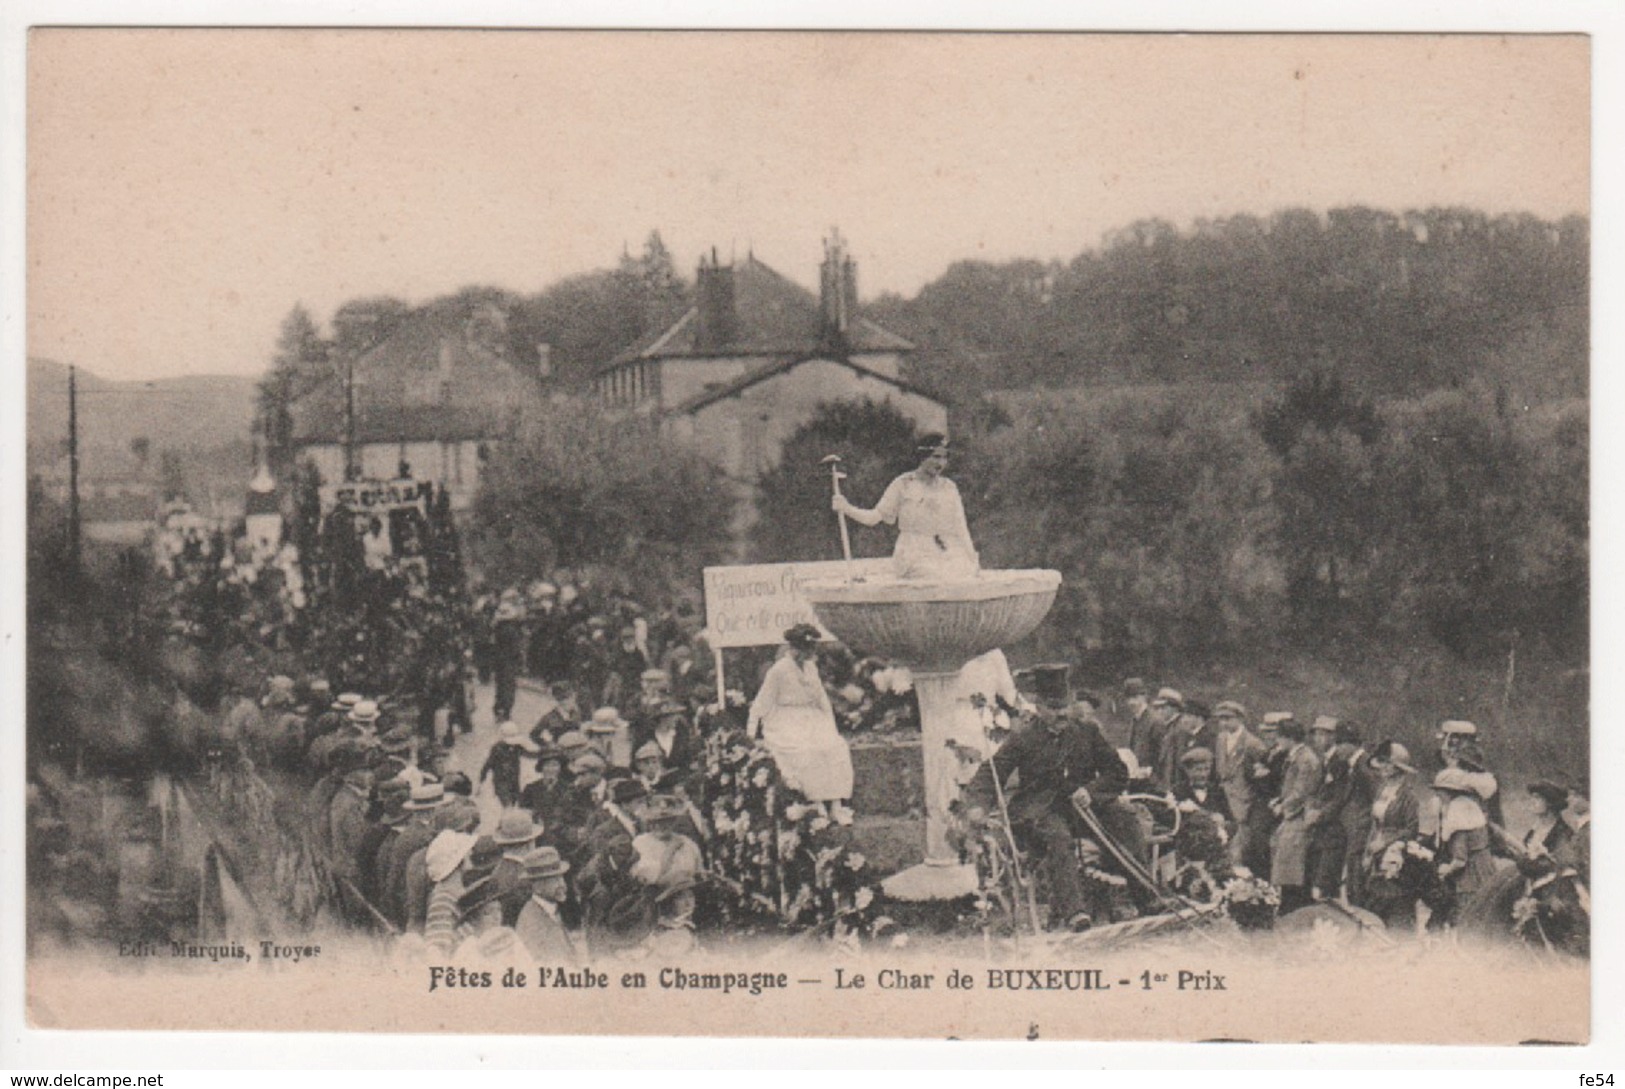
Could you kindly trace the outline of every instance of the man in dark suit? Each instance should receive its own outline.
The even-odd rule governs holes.
[[[1208,707],[1193,700],[1186,702],[1171,690],[1164,690],[1159,699],[1165,694],[1171,698],[1170,707],[1177,708],[1177,712],[1170,722],[1162,742],[1157,765],[1157,773],[1166,788],[1177,791],[1184,786],[1185,772],[1184,754],[1195,748],[1205,748],[1211,753],[1216,748],[1216,732],[1208,720]]]
[[[652,742],[659,748],[664,768],[668,772],[676,772],[678,777],[684,777],[693,772],[701,762],[703,754],[699,739],[689,720],[688,707],[668,697],[657,704],[651,714],[633,729],[634,753]]]
[[[1344,895],[1348,903],[1363,903],[1365,878],[1363,855],[1373,821],[1373,805],[1378,787],[1378,777],[1370,762],[1370,752],[1364,741],[1361,728],[1351,720],[1340,721],[1337,733],[1338,751],[1347,768],[1348,797],[1341,814],[1345,840]]]
[[[966,815],[975,824],[997,803],[997,789],[1017,775],[1019,784],[1006,805],[1013,832],[1041,855],[1052,895],[1052,919],[1061,921],[1070,929],[1084,929],[1091,925],[1076,849],[1076,840],[1085,829],[1073,806],[1092,807],[1100,817],[1127,785],[1127,771],[1089,712],[1075,709],[1067,665],[1037,666],[1033,672],[1039,706],[991,760],[982,765],[966,791],[971,802]]]
[[[1279,799],[1290,742],[1281,736],[1282,724],[1293,721],[1292,713],[1276,711],[1263,714],[1258,727],[1258,737],[1264,749],[1247,767],[1252,797],[1248,812],[1244,848],[1237,862],[1259,877],[1267,877],[1271,871],[1271,840],[1279,819],[1275,806]]]
[[[1123,681],[1123,702],[1129,715],[1128,732],[1125,746],[1132,752],[1141,767],[1149,770],[1155,768],[1169,720],[1158,708],[1153,707],[1146,682],[1137,676]]]

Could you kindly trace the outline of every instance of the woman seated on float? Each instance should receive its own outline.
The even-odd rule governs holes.
[[[975,577],[979,570],[979,559],[971,539],[959,491],[953,481],[943,475],[949,456],[947,439],[941,433],[923,436],[915,451],[922,459],[916,469],[894,478],[874,509],[859,508],[838,493],[832,499],[833,510],[868,527],[884,522],[897,525],[899,532],[893,555],[897,578],[912,580],[949,580]]]

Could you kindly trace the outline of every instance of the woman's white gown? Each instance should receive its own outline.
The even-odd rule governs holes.
[[[961,499],[956,484],[945,476],[929,478],[912,471],[893,479],[875,509],[883,521],[897,525],[899,533],[894,550],[897,578],[913,580],[947,580],[974,577],[979,569],[979,559],[971,540]]]
[[[813,801],[835,801],[851,797],[853,786],[853,771],[849,748],[838,732],[833,711],[814,661],[799,663],[793,654],[785,654],[769,670],[750,710],[750,730],[760,721],[764,740],[786,782]]]

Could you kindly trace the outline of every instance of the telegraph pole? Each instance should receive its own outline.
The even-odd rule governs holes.
[[[79,457],[77,409],[76,367],[70,364],[68,390],[68,438],[69,470],[68,524],[70,562],[75,573],[79,570],[81,557],[80,530]]]
[[[355,415],[354,392],[354,369],[355,353],[347,350],[345,364],[346,368],[345,377],[344,445],[343,449],[345,482],[354,481],[357,477],[357,468],[355,462]]]

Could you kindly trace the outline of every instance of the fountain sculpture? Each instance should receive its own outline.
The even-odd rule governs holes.
[[[898,577],[810,580],[801,590],[822,624],[845,643],[906,665],[913,674],[920,712],[926,792],[925,862],[894,875],[884,884],[888,895],[914,900],[951,898],[975,892],[976,878],[971,866],[962,865],[948,840],[949,806],[957,792],[958,757],[949,743],[954,738],[958,672],[969,660],[1027,636],[1037,627],[1051,608],[1061,583],[1060,573],[1049,570],[977,570],[956,488],[939,473],[946,460],[946,440],[938,438],[921,446],[928,488],[941,484],[953,491],[939,519],[965,537],[959,553],[969,551],[972,561],[968,571],[961,558],[936,570],[911,558],[905,563],[900,539]],[[876,512],[855,508],[840,496],[839,472],[835,472],[835,511],[873,525]],[[896,518],[903,538],[912,530],[906,505]],[[930,457],[941,458],[933,472]]]

